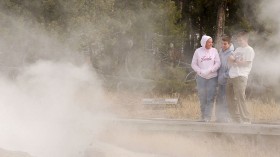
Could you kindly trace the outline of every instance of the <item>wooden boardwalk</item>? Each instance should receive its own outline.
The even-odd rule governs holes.
[[[192,132],[225,133],[237,134],[266,135],[275,135],[280,136],[280,124],[263,124],[265,123],[259,124],[255,123],[251,124],[226,123],[218,123],[210,122],[208,123],[195,121],[181,120],[154,119],[118,119],[113,122],[117,125],[120,125],[129,127],[134,128],[139,130],[156,131],[161,131],[182,132]]]

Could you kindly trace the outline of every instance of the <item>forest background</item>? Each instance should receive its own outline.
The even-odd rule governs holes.
[[[246,30],[255,35],[263,38],[251,38],[250,43],[253,47],[258,46],[268,36],[272,34],[275,29],[273,21],[268,25],[259,21],[257,17],[261,2],[260,0],[163,0],[4,0],[0,2],[1,12],[0,17],[1,21],[1,44],[11,45],[9,51],[1,54],[13,54],[14,58],[22,58],[25,65],[41,59],[52,59],[59,60],[69,58],[65,52],[50,52],[45,44],[37,44],[38,36],[34,35],[40,30],[55,40],[51,41],[62,47],[66,47],[71,51],[71,55],[82,60],[79,62],[88,62],[102,77],[106,86],[110,89],[134,89],[148,91],[163,93],[192,93],[195,89],[194,75],[190,66],[192,56],[196,48],[200,47],[200,39],[204,33],[214,38],[216,48],[220,50],[220,37],[225,34],[233,36],[240,30]],[[18,64],[9,60],[9,64],[17,66],[23,66],[22,62]],[[257,88],[262,90],[271,85],[268,84]],[[1,65],[6,64],[7,59],[2,59]],[[19,25],[16,29],[10,23]],[[29,28],[26,32],[19,30]],[[259,85],[261,81],[254,83]],[[16,35],[20,32],[21,36]]]

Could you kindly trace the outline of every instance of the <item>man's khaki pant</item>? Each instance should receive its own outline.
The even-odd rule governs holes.
[[[250,120],[249,115],[249,113],[246,106],[246,97],[245,92],[247,84],[247,78],[242,76],[238,76],[240,77],[230,78],[229,78],[227,83],[226,90],[226,97],[229,109],[229,112],[233,120],[237,122],[248,121]]]

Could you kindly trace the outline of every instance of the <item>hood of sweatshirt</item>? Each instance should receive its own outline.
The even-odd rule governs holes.
[[[200,42],[202,47],[205,48],[205,47],[207,40],[211,38],[210,36],[204,35],[203,34],[201,41]]]
[[[226,50],[222,52],[226,53],[234,51],[234,45],[232,43],[231,46]]]

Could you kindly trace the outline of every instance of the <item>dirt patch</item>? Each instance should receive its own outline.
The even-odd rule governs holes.
[[[3,157],[32,157],[32,156],[26,153],[17,151],[10,151],[0,148],[0,156]]]

